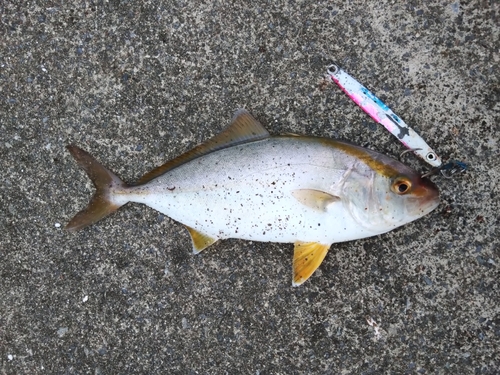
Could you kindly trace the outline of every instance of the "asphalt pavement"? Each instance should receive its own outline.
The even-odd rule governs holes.
[[[10,374],[500,374],[500,197],[499,128],[500,120],[500,4],[494,0],[319,1],[313,0],[263,1],[106,0],[88,1],[4,1],[0,1],[0,338],[0,373]],[[344,139],[398,158],[405,147],[358,108],[340,89],[324,80],[326,68],[333,61],[362,82],[420,134],[444,160],[463,160],[470,168],[454,178],[432,177],[441,190],[442,202],[434,212],[413,223],[378,237],[333,245],[321,268],[301,287],[291,287],[293,245],[232,240],[221,241],[197,256],[193,255],[187,231],[181,225],[145,206],[130,204],[104,220],[78,233],[68,233],[63,226],[85,205],[92,194],[92,184],[64,147],[73,143],[86,150],[127,181],[134,181],[146,172],[211,137],[227,126],[236,108],[247,108],[272,134],[294,133]],[[402,160],[417,170],[428,170],[426,164],[407,153]]]

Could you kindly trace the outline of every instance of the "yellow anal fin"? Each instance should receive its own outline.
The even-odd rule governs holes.
[[[314,242],[298,242],[295,243],[293,265],[293,286],[299,286],[309,278],[321,264],[327,253],[331,245],[325,245]]]
[[[319,190],[311,189],[299,189],[292,191],[292,194],[298,201],[306,206],[318,211],[326,211],[327,206],[332,203],[340,201],[342,199],[339,197]]]
[[[270,137],[269,133],[250,113],[243,109],[239,109],[235,114],[230,125],[220,133],[189,151],[172,160],[171,160],[147,173],[138,180],[136,185],[144,184],[161,175],[173,169],[194,159],[212,152],[229,147]]]
[[[190,233],[193,245],[193,251],[196,255],[197,254],[217,241],[217,238],[213,238],[194,229],[188,226],[186,226],[186,227],[189,232]]]

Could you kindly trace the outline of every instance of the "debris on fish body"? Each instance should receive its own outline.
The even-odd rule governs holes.
[[[264,127],[245,110],[238,110],[230,126],[217,136],[146,174],[135,185],[127,185],[87,153],[75,146],[67,146],[70,152],[94,182],[96,192],[87,208],[77,214],[66,227],[70,231],[79,230],[100,220],[128,202],[143,203],[185,225],[191,235],[194,252],[198,253],[220,239],[230,238],[295,244],[293,267],[293,285],[299,285],[309,278],[319,266],[333,243],[364,238],[384,233],[417,219],[432,211],[439,204],[439,191],[432,182],[398,161],[377,152],[348,143],[324,138],[291,135],[271,136]]]

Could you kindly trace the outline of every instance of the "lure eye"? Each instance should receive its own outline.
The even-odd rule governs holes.
[[[391,188],[393,192],[399,195],[402,195],[408,193],[411,189],[411,182],[407,179],[401,178],[395,180],[392,185]]]

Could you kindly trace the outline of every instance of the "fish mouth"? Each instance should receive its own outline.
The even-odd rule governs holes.
[[[439,205],[440,201],[440,195],[438,187],[428,178],[419,178],[419,180],[415,186],[417,186],[412,193],[412,197],[411,199],[418,208],[426,214],[432,211]]]

